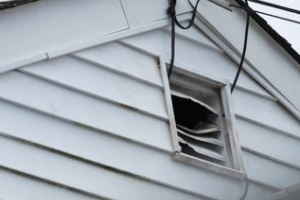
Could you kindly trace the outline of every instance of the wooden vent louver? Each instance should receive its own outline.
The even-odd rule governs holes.
[[[182,152],[195,157],[222,164],[226,163],[226,156],[223,155],[224,149],[224,142],[220,138],[221,130],[218,126],[219,114],[215,109],[203,102],[197,100],[189,96],[173,91],[172,96],[173,107],[177,129],[178,140],[180,145],[182,148]]]

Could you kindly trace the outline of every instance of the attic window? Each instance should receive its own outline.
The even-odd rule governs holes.
[[[170,125],[172,134],[172,138],[175,151],[175,158],[181,161],[204,168],[228,175],[229,174],[236,177],[242,177],[244,168],[241,157],[241,150],[236,132],[234,115],[230,99],[230,85],[225,82],[213,80],[206,76],[202,76],[180,68],[174,68],[170,81],[163,69],[166,65],[162,65],[162,75],[164,79],[167,104],[172,105],[168,107]]]
[[[9,9],[7,8],[12,8],[23,5],[24,4],[25,4],[38,1],[39,0],[0,0],[0,10]]]

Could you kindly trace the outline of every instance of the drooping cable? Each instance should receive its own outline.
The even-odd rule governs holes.
[[[174,66],[175,54],[175,24],[176,12],[175,8],[176,0],[172,0],[169,2],[170,6],[169,4],[168,14],[170,15],[171,19],[171,56],[170,67],[168,73],[168,75],[169,79],[170,79],[172,71]]]
[[[180,23],[177,19],[175,15],[175,21],[176,25],[182,29],[189,29],[194,23],[195,18],[196,16],[197,8],[200,1],[201,0],[198,0],[194,8],[193,12],[192,17],[188,25],[185,27],[181,24]]]
[[[245,200],[247,196],[249,188],[249,179],[247,174],[245,171],[245,185],[246,183],[245,188],[243,195],[240,200]]]
[[[239,67],[237,72],[233,83],[231,87],[231,92],[232,94],[234,90],[242,69],[245,57],[247,48],[248,36],[249,30],[250,18],[249,9],[248,9],[249,7],[248,0],[245,0],[246,6],[247,7],[243,10],[245,10],[247,14],[246,24],[244,40],[243,50],[240,62]]]
[[[170,65],[168,73],[168,77],[170,78],[174,67],[175,53],[175,25],[182,29],[189,29],[194,23],[194,22],[196,15],[198,5],[200,1],[201,0],[198,0],[194,8],[193,12],[192,17],[189,23],[186,27],[181,24],[180,23],[177,19],[176,14],[176,0],[169,0],[169,4],[168,13],[170,15],[171,21],[171,58]]]

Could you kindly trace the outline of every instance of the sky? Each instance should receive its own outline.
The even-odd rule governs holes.
[[[296,24],[291,22],[286,21],[263,15],[259,15],[261,16],[282,36],[289,42],[296,51],[300,54],[300,24]],[[300,23],[300,15],[298,14],[288,12],[258,4],[251,2],[249,2],[250,7],[256,10],[287,18],[299,21]],[[298,10],[300,10],[300,0],[263,0],[263,1],[272,3],[280,5]]]

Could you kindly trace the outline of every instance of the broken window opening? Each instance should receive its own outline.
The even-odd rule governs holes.
[[[181,153],[186,154],[195,158],[215,163],[224,166],[233,167],[232,155],[229,155],[231,150],[230,147],[229,142],[226,136],[226,123],[223,117],[224,113],[221,94],[221,89],[206,82],[193,77],[188,76],[184,74],[177,73],[175,69],[170,81],[171,93],[171,97],[176,125],[176,129],[178,142],[181,149]]]

